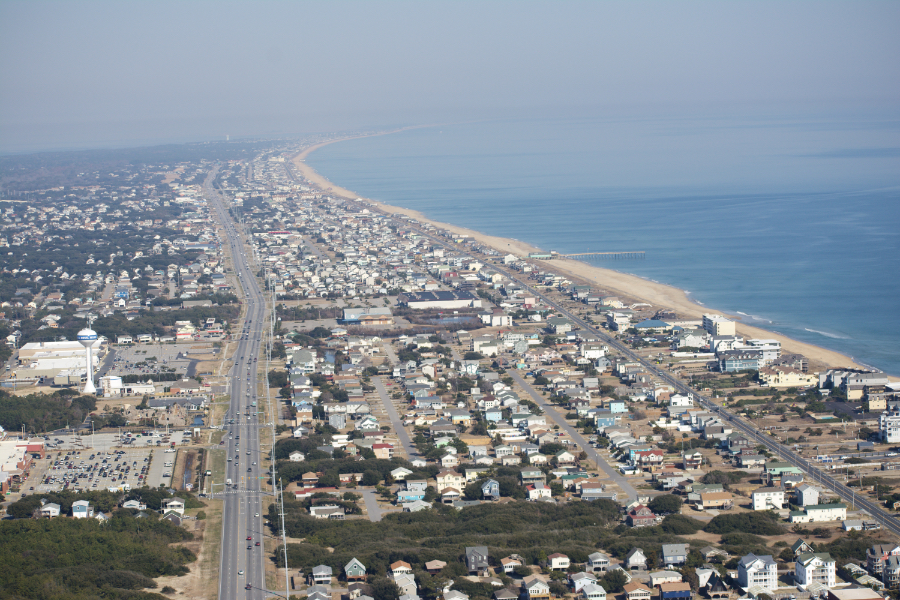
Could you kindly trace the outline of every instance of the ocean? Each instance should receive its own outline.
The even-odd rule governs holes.
[[[506,120],[430,127],[327,145],[308,156],[307,162],[326,178],[365,197],[420,211],[430,218],[566,253],[645,250],[644,260],[597,260],[592,263],[684,289],[698,302],[795,339],[839,351],[869,366],[900,376],[900,116],[896,113],[849,113],[820,115],[602,116]]]

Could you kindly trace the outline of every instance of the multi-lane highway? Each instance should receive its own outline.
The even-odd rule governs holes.
[[[225,477],[232,483],[216,486],[215,495],[223,499],[223,527],[220,554],[219,599],[265,599],[264,542],[262,491],[263,472],[260,467],[261,458],[259,432],[260,428],[257,413],[260,409],[256,394],[257,386],[258,359],[264,328],[266,308],[264,298],[249,264],[242,239],[212,183],[216,173],[215,169],[207,177],[202,188],[226,234],[223,243],[227,245],[233,259],[234,271],[243,290],[246,312],[234,355],[234,365],[230,373],[231,403],[224,419],[227,460]]]

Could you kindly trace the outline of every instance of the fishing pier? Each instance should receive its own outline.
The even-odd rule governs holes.
[[[552,250],[550,253],[529,253],[528,258],[543,260],[548,260],[562,258],[570,258],[578,260],[585,258],[608,259],[645,259],[645,251],[606,252],[591,252],[567,254],[561,254]]]

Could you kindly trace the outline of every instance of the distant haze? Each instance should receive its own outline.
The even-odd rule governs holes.
[[[608,111],[666,114],[765,110],[814,111],[896,108],[900,94],[900,2],[583,2],[55,2],[6,0],[0,8],[0,152],[126,145],[303,133],[517,116],[560,116]]]

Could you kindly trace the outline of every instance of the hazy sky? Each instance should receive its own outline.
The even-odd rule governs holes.
[[[896,2],[432,2],[297,2],[124,2],[0,1],[0,152],[150,143],[320,131],[515,115],[615,110],[714,110],[738,106],[781,106],[794,110],[899,106],[900,87],[900,4]]]

